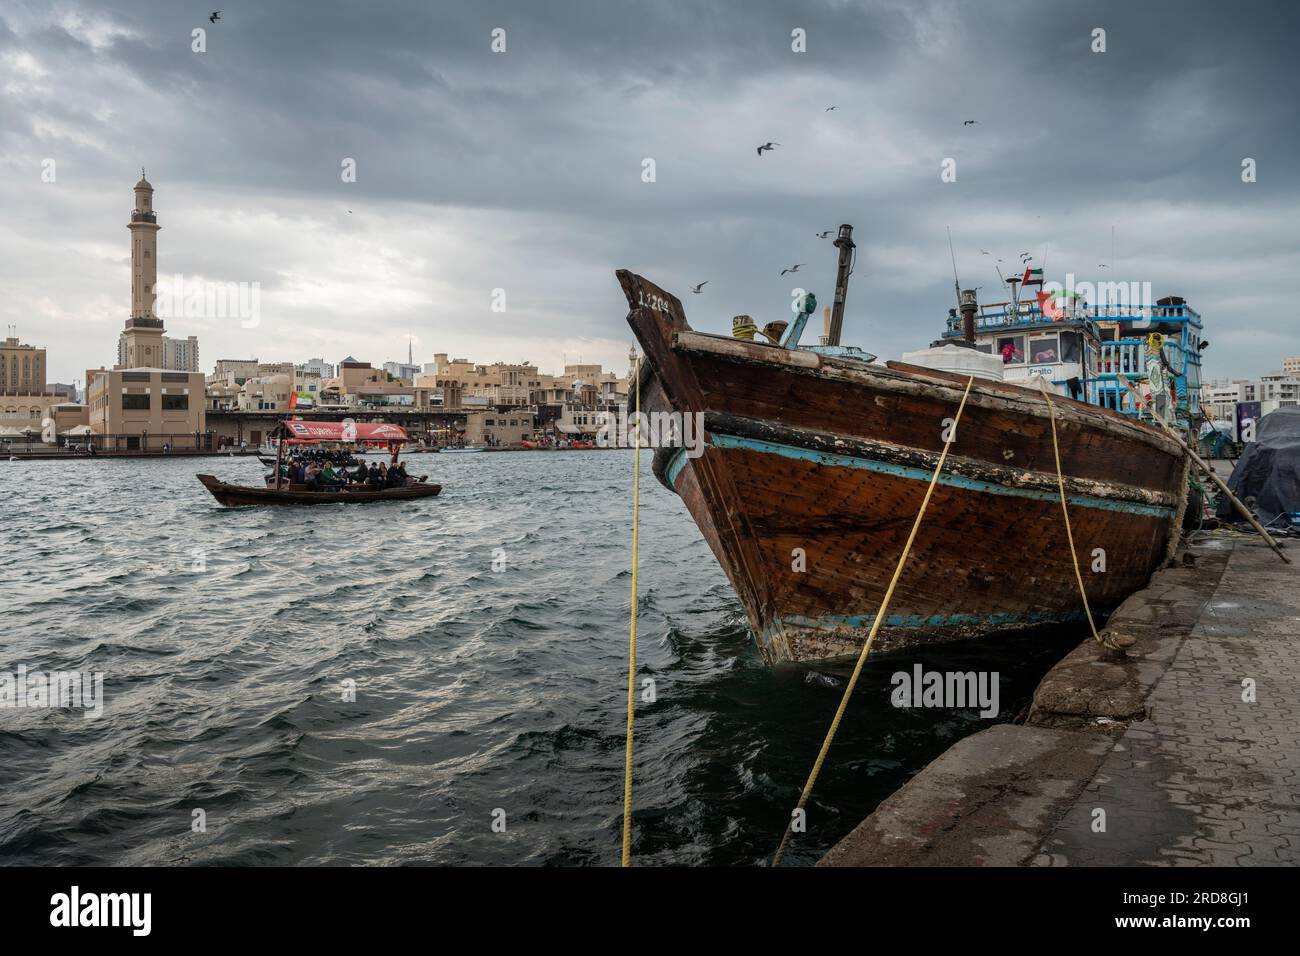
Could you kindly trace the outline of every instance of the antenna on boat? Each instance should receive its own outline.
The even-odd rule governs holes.
[[[961,303],[961,293],[954,253],[950,226],[946,228],[954,275],[954,287],[957,305],[960,309]]]
[[[852,272],[856,246],[852,239],[852,224],[842,224],[834,244],[839,250],[839,255],[833,307],[830,325],[826,338],[828,345],[838,346],[840,341],[848,280]]]

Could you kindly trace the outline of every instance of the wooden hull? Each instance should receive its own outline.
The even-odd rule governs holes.
[[[894,363],[869,364],[691,332],[677,300],[636,275],[618,273],[632,308],[629,320],[648,358],[641,382],[643,410],[703,414],[705,440],[698,458],[680,448],[655,451],[655,473],[683,500],[742,601],[764,659],[771,663],[856,656],[872,624],[921,503],[964,389],[966,378]],[[873,651],[979,636],[997,631],[1084,619],[1062,516],[1048,409],[1039,391],[978,379]],[[1187,462],[1177,444],[1151,428],[1109,411],[1053,395],[1070,516],[1091,607],[1102,616],[1143,584],[1169,554],[1181,519]]]
[[[437,496],[441,490],[441,484],[420,483],[404,487],[373,490],[363,487],[343,489],[337,492],[317,492],[298,490],[277,490],[273,487],[259,488],[229,484],[221,481],[210,475],[200,474],[196,476],[220,503],[227,507],[270,505],[359,504],[382,501],[409,500]]]

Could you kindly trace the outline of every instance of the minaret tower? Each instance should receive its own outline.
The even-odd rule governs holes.
[[[163,321],[153,315],[157,269],[157,232],[159,228],[152,204],[153,187],[146,179],[142,168],[142,177],[134,186],[135,204],[128,227],[131,233],[132,291],[131,316],[125,323],[126,353],[126,368],[161,367],[163,363],[162,339],[164,331]]]

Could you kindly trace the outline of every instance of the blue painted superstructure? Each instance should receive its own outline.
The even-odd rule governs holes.
[[[1119,381],[1120,375],[1161,404],[1162,393],[1171,400],[1165,417],[1187,428],[1200,422],[1201,352],[1204,346],[1202,317],[1179,296],[1168,296],[1150,305],[1112,304],[1093,306],[1082,297],[1054,299],[1046,314],[1038,302],[1026,300],[982,305],[975,317],[976,350],[1004,356],[1004,380],[1032,385],[1032,376],[1043,375],[1057,392],[1137,418],[1149,417]],[[958,343],[963,336],[960,317],[951,309],[942,339]],[[1158,366],[1166,390],[1152,389],[1151,366]]]

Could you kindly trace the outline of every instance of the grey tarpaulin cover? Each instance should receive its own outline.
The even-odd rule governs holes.
[[[1286,406],[1262,417],[1257,424],[1255,442],[1247,444],[1228,482],[1229,489],[1244,502],[1254,497],[1254,509],[1262,524],[1268,525],[1279,513],[1300,511],[1300,406]],[[1226,497],[1218,505],[1218,518],[1240,520]]]

